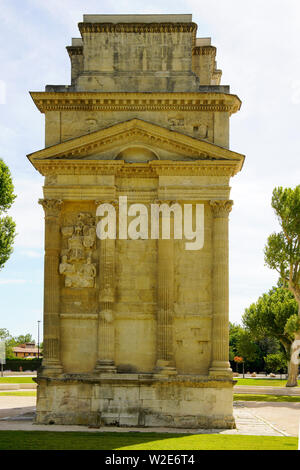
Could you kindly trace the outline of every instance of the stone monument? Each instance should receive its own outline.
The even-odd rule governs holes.
[[[241,102],[236,95],[230,94],[229,87],[220,85],[221,73],[215,62],[216,51],[209,38],[196,38],[197,25],[192,22],[192,15],[85,15],[79,26],[80,35],[67,48],[71,63],[71,86],[48,85],[44,92],[32,92],[31,96],[39,111],[45,114],[45,148],[28,155],[30,162],[45,178],[43,199],[39,201],[45,212],[44,315],[44,356],[38,379],[36,423],[194,428],[231,428],[235,426],[232,410],[233,381],[228,356],[228,218],[232,205],[229,180],[242,169],[244,156],[229,149],[229,117],[240,109]],[[139,235],[136,221],[130,237],[121,225],[116,228],[114,237],[99,235],[99,223],[108,205],[119,223],[128,207],[128,225],[134,220],[134,215],[157,206],[161,225],[169,217],[171,237],[153,236]],[[200,207],[203,232],[201,246],[186,249],[187,238],[177,236],[182,229],[181,208]],[[162,204],[170,208],[169,213],[161,210]],[[147,230],[150,219],[143,215]]]

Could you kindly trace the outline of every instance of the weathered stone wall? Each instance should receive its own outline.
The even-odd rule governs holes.
[[[162,380],[158,377],[152,382],[145,376],[134,374],[124,374],[113,382],[107,383],[103,378],[101,382],[85,381],[83,377],[79,382],[74,383],[74,379],[62,381],[50,381],[47,385],[41,380],[38,389],[37,423],[74,424],[101,426],[110,425],[125,426],[189,428],[193,429],[202,428],[211,429],[234,428],[235,424],[232,415],[232,388],[229,383],[220,384],[220,382],[194,379],[187,382],[185,378],[178,377],[174,380]]]

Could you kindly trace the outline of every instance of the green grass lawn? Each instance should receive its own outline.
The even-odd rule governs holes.
[[[272,379],[268,378],[264,379],[254,379],[256,378],[246,379],[239,378],[237,379],[237,384],[235,385],[239,385],[260,386],[270,386],[281,387],[285,387],[287,381],[283,379],[284,380],[276,379]],[[300,385],[300,380],[298,380],[298,385]]]
[[[300,402],[300,396],[278,396],[274,395],[254,394],[234,394],[234,401],[253,401],[274,402]]]
[[[34,390],[29,390],[27,391],[0,391],[0,397],[3,396],[36,396],[36,391]]]
[[[0,377],[0,384],[3,383],[34,383],[34,381],[32,379],[32,377]]]
[[[20,431],[0,431],[0,450],[102,450],[297,450],[298,441],[297,437],[234,436],[230,435],[212,434],[194,435],[163,433],[142,433],[132,432],[128,433],[76,432]]]

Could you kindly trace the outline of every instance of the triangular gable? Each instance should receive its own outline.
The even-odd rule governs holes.
[[[101,158],[101,154],[114,147],[126,144],[139,142],[157,149],[162,148],[183,156],[197,159],[210,160],[225,160],[240,163],[240,169],[244,160],[244,155],[229,150],[211,143],[191,137],[139,119],[132,119],[67,141],[51,146],[28,155],[29,160],[34,164],[34,160],[54,160],[58,159],[62,160],[83,159],[93,155],[97,154],[97,159]]]

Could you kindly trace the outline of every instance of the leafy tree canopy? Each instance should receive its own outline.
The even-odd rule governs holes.
[[[292,293],[288,290],[282,287],[274,287],[269,292],[264,294],[246,310],[242,318],[243,324],[251,333],[258,340],[265,337],[276,338],[281,342],[288,356],[289,349],[294,337],[294,332],[299,329],[298,305]]]
[[[298,303],[300,313],[300,184],[295,189],[278,187],[273,190],[272,200],[271,204],[276,214],[281,230],[279,233],[274,233],[269,236],[264,252],[266,265],[275,270],[279,273],[281,278],[286,282],[289,288],[294,295]]]
[[[13,250],[12,246],[13,246],[14,239],[16,234],[15,231],[16,226],[13,220],[9,215],[5,215],[6,211],[10,208],[16,197],[14,193],[14,189],[11,176],[10,171],[7,165],[0,158],[0,271],[6,262],[9,258]]]
[[[271,372],[275,373],[281,371],[286,371],[286,360],[285,355],[281,352],[273,354],[269,354],[264,358],[266,369],[267,372]]]

